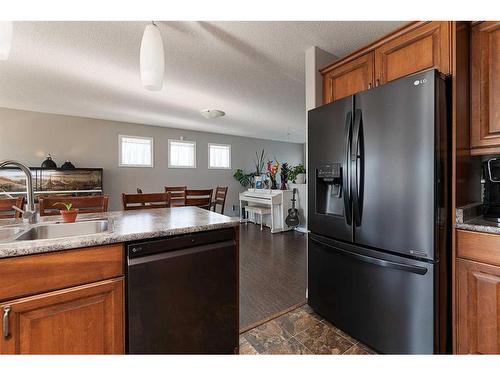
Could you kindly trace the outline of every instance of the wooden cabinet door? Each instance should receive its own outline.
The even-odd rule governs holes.
[[[462,259],[458,259],[458,305],[457,350],[459,354],[500,354],[500,267],[492,266]]]
[[[374,58],[373,51],[362,56],[339,66],[326,73],[323,78],[323,102],[324,104],[367,90],[373,86]]]
[[[488,154],[500,152],[500,22],[483,22],[472,27],[471,54],[471,142],[472,154]]]
[[[0,341],[0,354],[119,354],[124,352],[124,292],[123,277],[94,283],[3,303],[0,307],[0,312],[4,322]]]
[[[390,40],[379,47],[375,49],[375,67],[376,85],[383,84],[401,77],[434,67],[446,74],[450,72],[450,27],[449,22],[443,21],[436,21],[427,23],[394,39]]]

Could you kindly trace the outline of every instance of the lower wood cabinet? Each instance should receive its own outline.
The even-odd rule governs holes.
[[[456,319],[457,323],[456,330],[456,352],[460,354],[500,354],[500,235],[483,233],[461,230],[457,230],[457,253],[458,257],[456,265]]]
[[[500,354],[500,267],[488,265],[463,259],[458,259],[458,311],[457,350],[458,354]]]
[[[3,320],[3,328],[0,343],[0,354],[119,354],[124,353],[124,281],[122,277],[85,285],[6,302],[0,304],[0,310]]]

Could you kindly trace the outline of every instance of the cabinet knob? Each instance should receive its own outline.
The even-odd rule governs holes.
[[[378,79],[376,79],[376,86],[377,88],[380,84],[380,80]]]
[[[371,89],[372,88],[372,84],[370,81],[368,84],[368,89]]]

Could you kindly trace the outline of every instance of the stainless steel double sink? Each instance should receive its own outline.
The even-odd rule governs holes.
[[[35,224],[28,227],[14,226],[4,227],[0,227],[0,243],[48,239],[55,239],[59,238],[72,237],[102,233],[112,231],[112,222],[108,219],[101,219],[97,220],[88,220],[71,223],[56,222]]]

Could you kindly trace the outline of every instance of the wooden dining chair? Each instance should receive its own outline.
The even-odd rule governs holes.
[[[187,189],[186,192],[185,206],[196,206],[201,208],[210,209],[212,198],[213,189],[199,190],[191,190]]]
[[[228,188],[228,187],[217,186],[214,197],[214,199],[211,203],[211,207],[212,211],[216,212],[217,205],[221,205],[220,213],[223,214],[224,212],[225,204]]]
[[[107,194],[96,196],[68,197],[39,197],[39,206],[40,216],[48,216],[59,215],[61,210],[65,207],[56,203],[71,203],[73,208],[78,209],[80,214],[89,213],[98,213],[107,212],[108,208],[108,202],[109,198]]]
[[[0,199],[0,219],[11,218],[21,218],[21,213],[12,208],[14,206],[20,209],[23,209],[25,200],[26,199],[22,196],[15,198],[5,198]]]
[[[164,193],[152,193],[130,194],[122,193],[122,200],[123,210],[155,209],[156,208],[166,208],[170,207],[171,199],[169,191]]]
[[[171,207],[185,206],[186,204],[186,194],[187,186],[165,186],[165,192],[170,192],[171,194]]]

